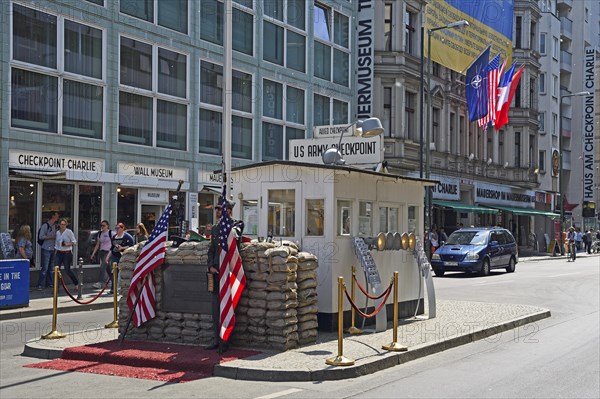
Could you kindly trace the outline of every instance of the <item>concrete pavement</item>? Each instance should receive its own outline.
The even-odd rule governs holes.
[[[393,339],[391,322],[385,332],[377,332],[367,330],[361,335],[344,334],[343,355],[356,361],[353,366],[328,366],[324,360],[338,355],[337,333],[319,332],[317,343],[284,352],[265,351],[253,357],[226,362],[215,366],[214,375],[233,379],[276,381],[315,381],[345,379],[367,374],[467,343],[482,339],[497,339],[498,335],[515,328],[550,316],[550,310],[523,305],[437,300],[437,317],[433,319],[415,318],[401,320],[398,327],[397,342],[407,347],[407,352],[392,352],[382,349],[382,345],[389,345]],[[62,339],[54,340],[35,339],[25,344],[24,355],[47,359],[58,358],[64,348],[101,342],[117,339],[117,329],[101,329],[75,332]],[[50,292],[32,291],[29,308],[0,310],[0,321],[42,315],[51,315],[52,297]],[[63,294],[59,301],[59,313],[112,307],[112,296],[104,295],[90,305],[77,305]],[[520,258],[520,263],[556,260],[562,257],[536,256]],[[86,287],[84,299],[90,299],[93,294],[91,287]],[[581,257],[599,256],[581,253]]]

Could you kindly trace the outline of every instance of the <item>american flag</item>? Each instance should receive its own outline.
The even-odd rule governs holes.
[[[486,69],[487,73],[488,97],[488,114],[478,120],[478,126],[486,128],[491,121],[492,125],[495,118],[498,95],[498,86],[506,61],[500,67],[500,54],[498,54],[488,65]]]
[[[223,341],[227,342],[235,324],[235,309],[246,284],[246,280],[239,253],[236,239],[241,233],[229,214],[229,210],[226,206],[226,189],[224,186],[221,205],[222,212],[219,224],[219,239],[221,249],[220,254],[220,268],[219,272],[220,280],[220,336]]]
[[[149,238],[140,253],[137,259],[128,293],[127,302],[128,307],[131,313],[133,310],[133,320],[136,327],[155,317],[155,285],[154,276],[152,272],[155,268],[163,264],[165,256],[168,224],[172,209],[170,203],[165,209],[162,215],[153,229]],[[133,309],[135,305],[138,295],[140,296],[137,306]]]

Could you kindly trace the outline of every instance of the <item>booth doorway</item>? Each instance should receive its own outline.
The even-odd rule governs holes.
[[[163,206],[159,205],[147,205],[141,204],[141,221],[144,225],[149,233],[151,232],[160,217],[163,210]]]

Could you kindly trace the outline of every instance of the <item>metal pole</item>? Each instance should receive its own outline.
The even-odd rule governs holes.
[[[425,176],[428,180],[430,177],[430,154],[431,128],[430,124],[431,122],[431,86],[430,82],[431,68],[431,37],[432,31],[430,28],[427,32],[427,40],[428,46],[427,53],[427,82],[426,86],[427,92],[427,130],[425,134],[426,143],[425,148]],[[429,258],[431,254],[431,249],[429,243],[429,235],[431,227],[431,211],[430,200],[431,192],[429,187],[426,187],[425,204],[425,213],[426,217],[425,220],[426,242],[425,249]]]
[[[59,266],[55,266],[54,271],[53,299],[52,327],[52,331],[47,334],[42,336],[41,339],[57,339],[64,338],[65,335],[57,331],[57,306],[58,286]]]
[[[363,331],[355,326],[355,312],[354,307],[351,307],[351,325],[347,331],[350,334],[361,334]],[[352,273],[351,292],[351,296],[352,302],[355,302],[355,286],[356,266],[352,264]]]
[[[83,281],[83,258],[80,257],[78,261],[78,265],[79,273],[78,271],[79,276],[78,293],[77,299],[80,300],[82,299]]]
[[[419,166],[420,178],[423,178],[424,168],[424,163],[423,159],[424,153],[424,108],[425,104],[424,91],[424,39],[425,41],[424,32],[424,21],[422,21],[421,27],[420,32],[421,30],[420,57],[420,80],[419,84],[420,100],[420,111],[419,115],[420,121],[420,133],[419,160]]]
[[[393,341],[389,344],[382,346],[382,349],[393,351],[407,351],[407,347],[402,345],[397,342],[398,316],[398,272],[394,270],[393,279],[393,299],[394,303],[393,310],[394,308],[393,321]]]
[[[560,254],[564,256],[564,241],[563,237],[564,225],[564,208],[565,200],[564,202],[563,181],[564,180],[563,173],[563,145],[562,122],[562,102],[563,98],[562,94],[559,98],[559,108],[558,112],[559,124],[559,180],[560,222],[559,243],[560,241]]]
[[[347,358],[343,356],[343,301],[344,285],[344,281],[343,277],[339,276],[338,279],[338,356],[326,359],[326,365],[341,366],[349,366],[354,364],[355,362],[353,359]]]
[[[113,261],[113,269],[112,267],[113,273],[113,320],[112,322],[105,325],[105,328],[118,328],[119,326],[117,316],[117,291],[116,287],[117,281],[117,263]],[[137,302],[137,297],[136,300]]]

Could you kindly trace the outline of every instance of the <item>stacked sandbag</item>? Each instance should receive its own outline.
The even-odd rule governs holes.
[[[312,314],[312,310],[316,308],[316,257],[312,257],[310,267],[315,266],[311,275],[304,273],[303,278],[305,289],[300,290],[298,283],[298,246],[290,241],[272,243],[251,241],[242,245],[240,252],[247,280],[247,284],[236,310],[236,323],[232,339],[237,343],[281,350],[286,350],[297,347],[300,343],[299,326],[304,329],[304,335],[316,338],[317,327],[316,320],[305,316],[306,320],[314,323],[300,325],[298,317],[299,297],[302,293],[304,308],[310,303],[314,305],[308,313]],[[312,331],[306,331],[312,324]]]
[[[318,264],[316,256],[307,252],[299,252],[297,256],[298,267],[297,272],[298,296],[298,305],[297,310],[298,328],[299,344],[303,345],[315,342],[317,337],[317,329],[318,325],[317,318],[318,309],[317,304],[317,272]]]
[[[253,241],[241,245],[240,254],[247,282],[235,312],[236,320],[230,341],[234,345],[286,350],[305,344],[315,342],[317,335],[317,283],[316,276],[318,264],[315,256],[306,252],[299,252],[298,246],[289,240],[275,243]],[[162,296],[162,266],[154,270],[156,301],[156,317],[137,328],[130,325],[127,335],[128,339],[148,340],[203,345],[211,343],[213,339],[213,322],[211,314],[167,312],[161,310]],[[137,257],[144,243],[125,250],[120,262],[121,281],[119,291],[121,298],[119,304],[119,325],[122,333],[128,319],[127,294]],[[168,242],[165,257],[165,264],[206,264],[209,245],[207,242],[185,242],[174,248]]]
[[[155,295],[156,317],[136,328],[131,324],[127,333],[127,339],[136,339],[193,344],[207,344],[211,342],[213,337],[212,316],[195,313],[165,312],[161,310],[162,296],[162,266],[153,271],[155,282]],[[127,295],[136,261],[144,243],[140,243],[124,251],[119,263],[120,277],[119,293],[121,297],[119,304],[119,323],[120,333],[125,327],[130,314],[127,304]],[[206,264],[209,245],[209,241],[201,242],[185,242],[174,248],[168,242],[165,256],[165,264]]]

